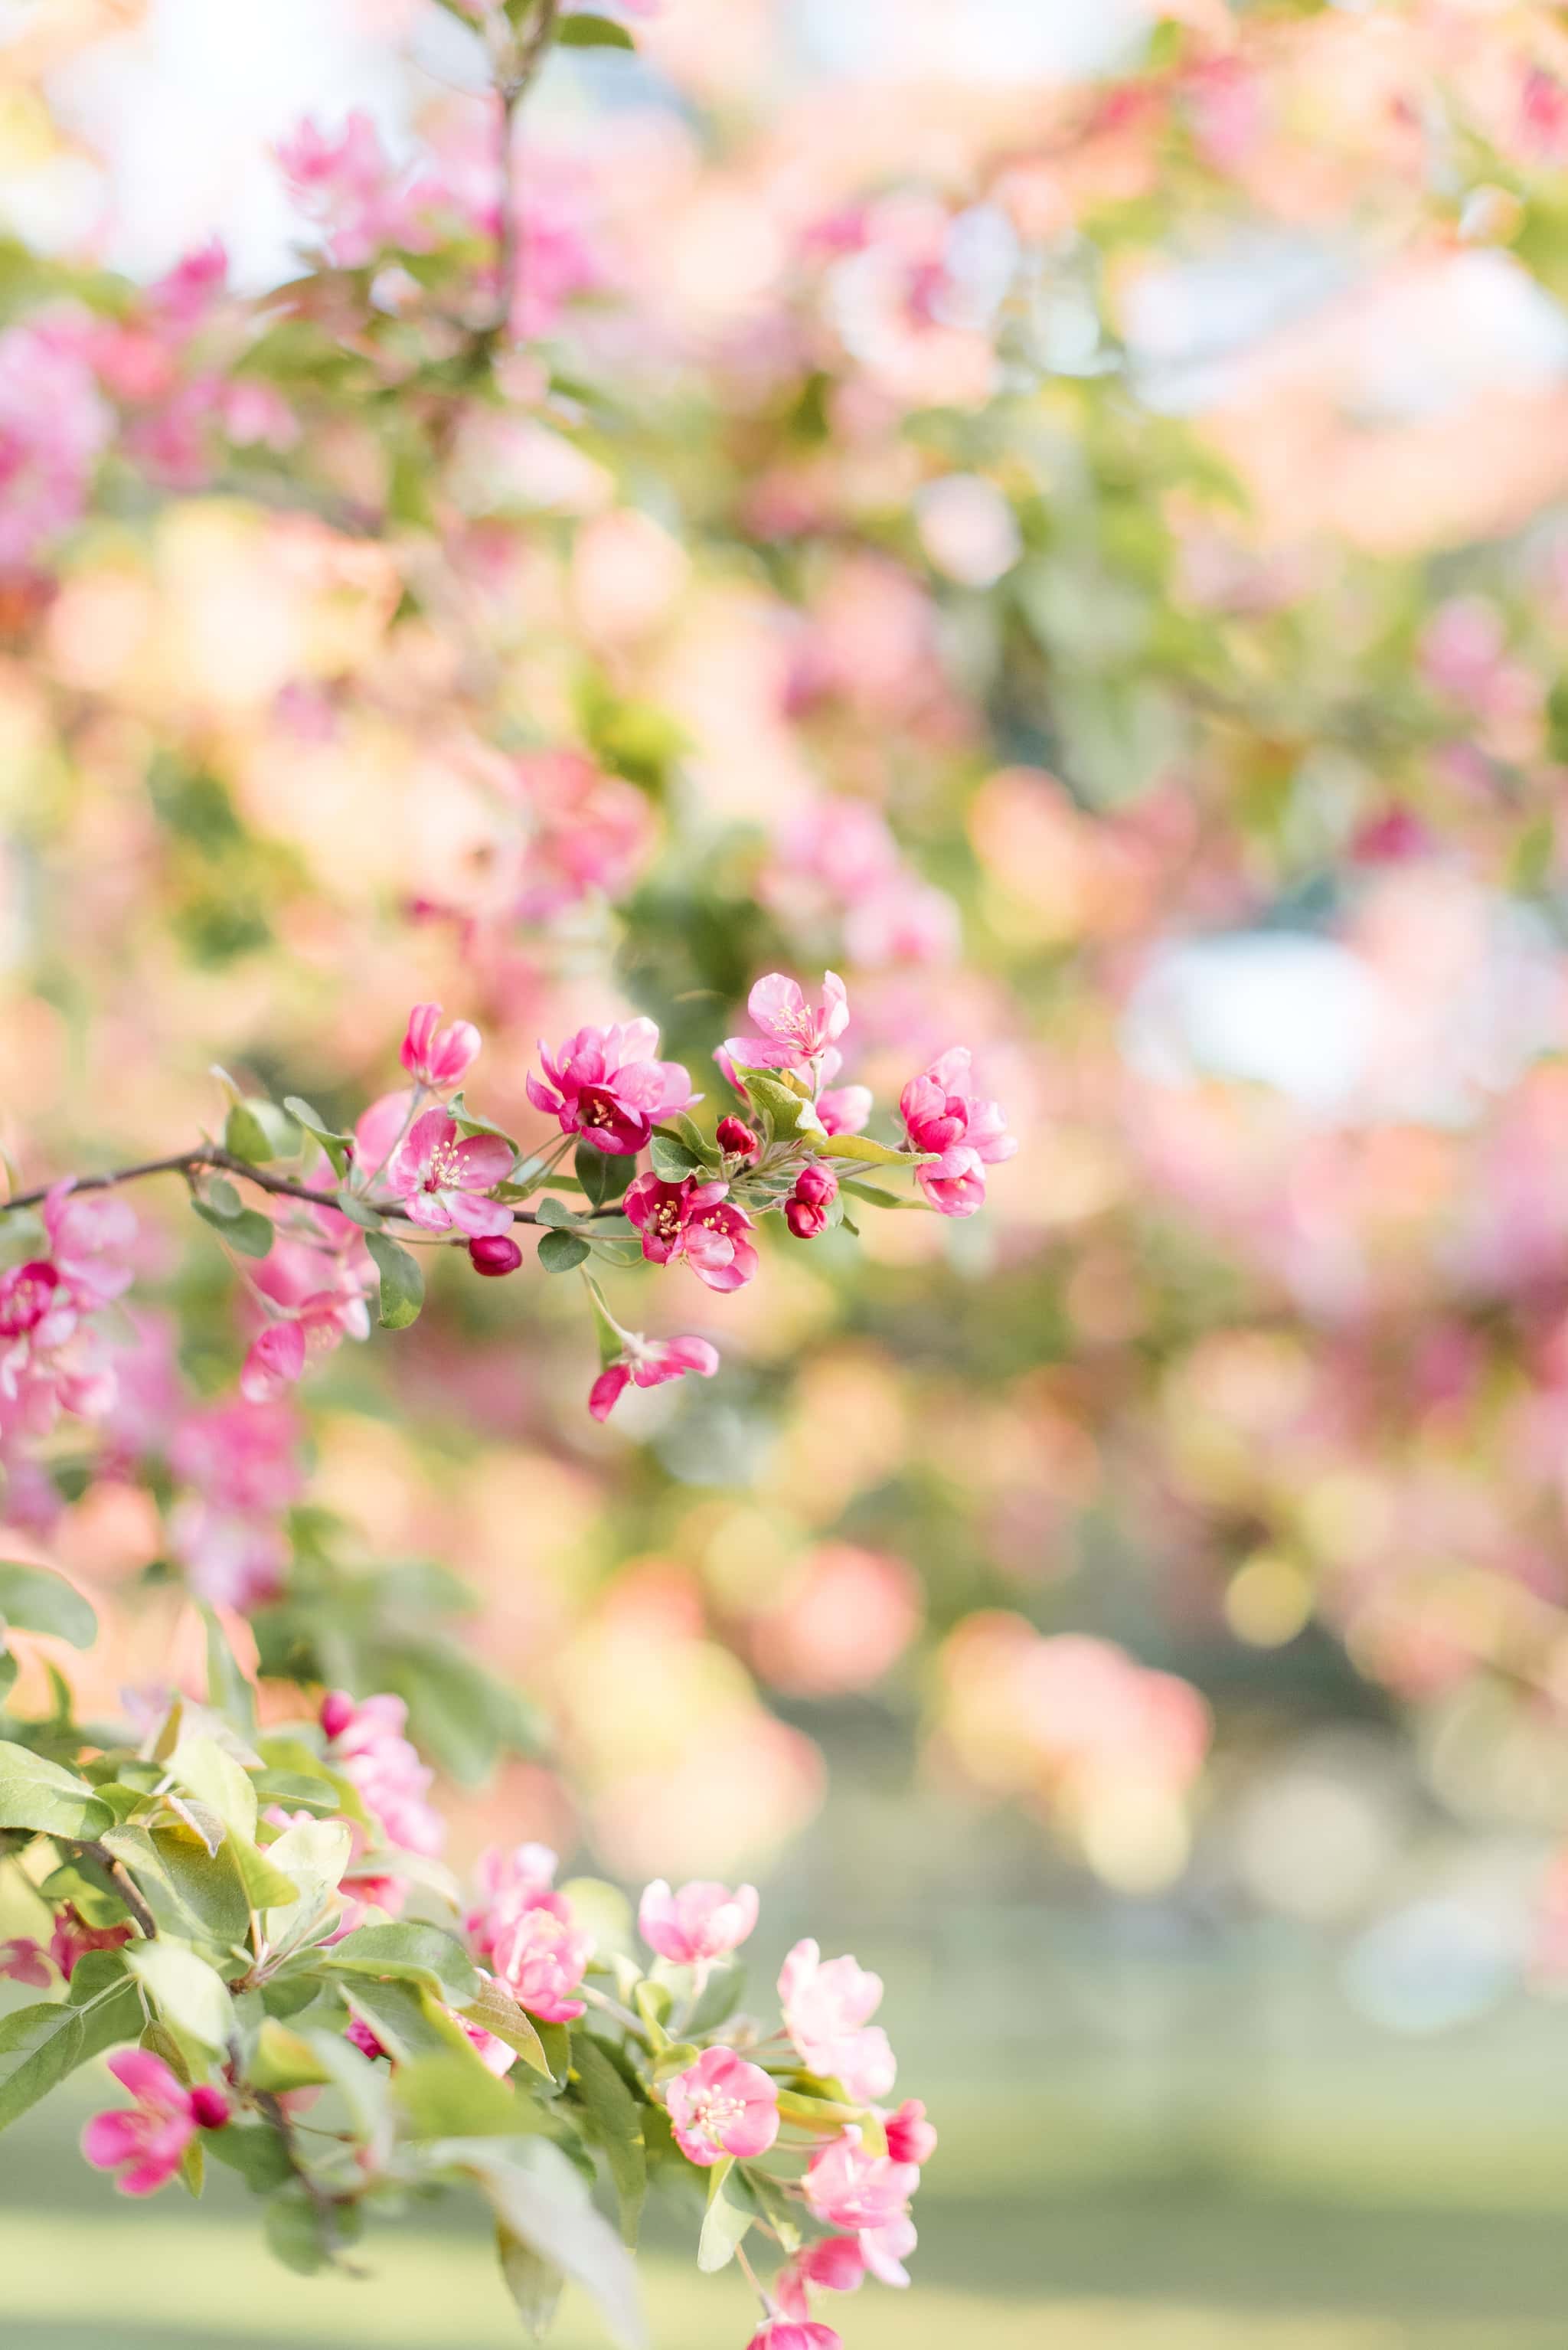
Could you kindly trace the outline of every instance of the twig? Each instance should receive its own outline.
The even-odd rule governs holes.
[[[82,1841],[78,1848],[99,1866],[114,1883],[117,1891],[147,1939],[156,1939],[158,1929],[152,1913],[124,1866],[104,1846],[95,1841]]]
[[[218,1146],[203,1145],[182,1153],[75,1179],[75,1192],[110,1189],[154,1174],[171,1172],[188,1176],[203,1168],[233,1173],[270,1194],[342,1211],[338,1193],[314,1188],[260,1168]],[[53,1187],[44,1185],[0,1202],[0,1214],[41,1203]],[[621,1213],[620,1202],[600,1204],[584,1211],[588,1219]],[[535,1211],[515,1207],[514,1221],[535,1226],[542,1221]],[[396,1222],[408,1222],[392,1210],[380,1211]],[[457,1234],[451,1244],[467,1245],[462,1234]]]

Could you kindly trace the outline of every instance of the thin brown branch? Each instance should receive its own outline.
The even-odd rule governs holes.
[[[83,1841],[77,1847],[86,1856],[91,1858],[109,1877],[145,1937],[150,1939],[157,1938],[157,1927],[152,1912],[125,1866],[102,1845],[95,1841]]]

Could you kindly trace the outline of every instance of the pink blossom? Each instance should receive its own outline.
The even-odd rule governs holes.
[[[606,1028],[585,1026],[569,1038],[554,1057],[541,1040],[539,1047],[544,1080],[528,1074],[525,1089],[535,1107],[558,1118],[563,1133],[576,1134],[610,1155],[634,1155],[648,1144],[656,1122],[685,1107],[691,1098],[691,1080],[684,1067],[655,1059],[659,1033],[651,1020],[640,1019]]]
[[[732,1890],[720,1882],[694,1881],[684,1885],[673,1894],[668,1881],[660,1879],[647,1885],[639,1908],[639,1927],[644,1941],[663,1958],[679,1964],[701,1964],[730,1953],[750,1936],[758,1919],[759,1899],[755,1887],[747,1884]]]
[[[840,2082],[850,2100],[866,2104],[888,2093],[896,2076],[896,2063],[884,2030],[867,2023],[882,1998],[882,1980],[847,1955],[824,1963],[815,1939],[799,1941],[785,1958],[778,1984],[785,2027],[805,2064],[814,2073]]]
[[[43,1947],[32,1938],[16,1937],[0,1942],[0,1977],[37,1988],[47,1988],[53,1980]]]
[[[571,1996],[580,1982],[594,1949],[592,1935],[575,1926],[569,1903],[559,1894],[545,1894],[504,1925],[494,1941],[493,1956],[497,1975],[524,2011],[545,2022],[574,2022],[585,2012],[587,2003]]]
[[[816,2322],[798,2322],[787,2316],[768,2321],[753,2336],[746,2350],[844,2350],[841,2337],[834,2329]]]
[[[809,2316],[808,2288],[846,2293],[858,2289],[866,2272],[866,2259],[857,2235],[829,2235],[803,2247],[778,2273],[774,2292],[784,2316],[804,2321]]]
[[[178,331],[188,332],[202,321],[227,288],[228,258],[224,244],[215,235],[202,245],[192,248],[170,270],[148,287],[148,307]]]
[[[331,1691],[323,1700],[320,1719],[327,1741],[327,1758],[352,1782],[390,1845],[431,1856],[440,1851],[444,1838],[444,1824],[425,1798],[434,1774],[421,1763],[417,1752],[404,1735],[407,1707],[399,1697],[383,1693],[358,1702],[344,1691]]]
[[[526,755],[514,763],[517,783],[532,820],[514,913],[521,921],[544,922],[593,893],[614,899],[626,893],[650,852],[655,834],[647,795],[620,777],[607,775],[578,752],[554,751]]]
[[[119,1948],[130,1939],[131,1929],[129,1923],[97,1929],[88,1925],[71,1904],[67,1903],[57,1912],[48,1949],[50,1957],[66,1980],[69,1981],[79,1960],[92,1951]]]
[[[895,880],[874,894],[857,900],[846,910],[844,926],[844,945],[853,962],[874,969],[893,964],[947,962],[955,958],[961,941],[958,908],[949,893],[902,872]]]
[[[762,1035],[727,1038],[724,1048],[734,1065],[750,1069],[805,1068],[844,1033],[850,1016],[843,981],[832,971],[825,973],[822,1002],[815,1007],[809,1005],[797,982],[781,973],[767,974],[754,984],[748,998],[748,1010]]]
[[[919,2183],[919,2168],[866,2151],[858,2127],[851,2126],[814,2156],[802,2183],[807,2206],[819,2221],[856,2233],[867,2267],[883,2281],[896,2285],[909,2282],[901,2262],[916,2242],[915,2231],[907,2213],[908,2200]]]
[[[470,1262],[476,1274],[487,1278],[505,1277],[520,1269],[524,1261],[521,1247],[507,1234],[480,1236],[470,1240],[466,1247]]]
[[[902,1089],[900,1109],[911,1145],[921,1152],[937,1154],[935,1162],[917,1170],[917,1179],[931,1205],[943,1214],[961,1217],[974,1213],[985,1199],[984,1165],[1011,1159],[1018,1149],[1017,1139],[1006,1131],[1005,1117],[996,1101],[975,1097],[971,1089],[971,1055],[966,1048],[955,1047],[945,1053]]]
[[[629,1382],[642,1388],[654,1387],[691,1372],[705,1378],[713,1377],[720,1364],[717,1350],[706,1339],[687,1336],[661,1341],[628,1333],[627,1348],[620,1358],[602,1370],[590,1390],[588,1409],[595,1419],[605,1420]]]
[[[295,199],[310,217],[327,230],[327,251],[337,267],[359,268],[389,244],[421,250],[431,242],[407,185],[384,150],[373,121],[363,110],[351,111],[336,138],[322,132],[307,119],[274,151]]]
[[[145,2049],[130,2048],[118,2051],[108,2059],[109,2071],[137,2101],[132,2110],[116,2109],[97,2115],[87,2124],[82,2139],[83,2156],[94,2167],[120,2172],[116,2183],[121,2192],[140,2197],[158,2190],[178,2173],[187,2145],[200,2128],[219,2128],[228,2120],[228,2101],[221,2088],[205,2085],[187,2089],[162,2060]]]
[[[254,1268],[253,1285],[278,1309],[273,1326],[298,1334],[279,1338],[265,1333],[253,1345],[242,1371],[241,1392],[248,1402],[258,1405],[278,1401],[303,1374],[310,1359],[333,1350],[346,1337],[360,1342],[369,1337],[370,1326],[367,1295],[376,1277],[360,1230],[335,1210],[317,1208],[311,1212],[317,1237],[311,1241],[279,1232],[267,1257]]]
[[[32,1259],[0,1274],[0,1436],[47,1434],[62,1408],[85,1418],[100,1419],[113,1408],[119,1388],[115,1369],[96,1334],[84,1328],[69,1284],[48,1259]]]
[[[420,1116],[388,1163],[387,1180],[408,1219],[426,1230],[440,1232],[456,1227],[472,1237],[503,1234],[513,1222],[511,1207],[482,1196],[511,1175],[515,1157],[511,1148],[501,1137],[485,1133],[463,1138],[456,1122],[437,1107]]]
[[[41,1209],[54,1263],[74,1302],[84,1313],[119,1298],[130,1284],[134,1273],[125,1254],[136,1240],[138,1222],[128,1203],[111,1192],[83,1194],[74,1192],[74,1179],[66,1179],[50,1187]]]
[[[401,1063],[417,1082],[443,1091],[458,1085],[482,1049],[477,1027],[466,1021],[455,1022],[444,1029],[439,1029],[441,1007],[434,1003],[417,1005],[410,1014],[400,1052]]]
[[[926,2118],[926,2108],[922,2101],[907,2098],[896,2111],[882,2116],[889,2157],[898,2163],[922,2167],[935,2150],[938,2141],[937,2132]]]
[[[231,442],[241,447],[264,446],[278,452],[293,448],[301,437],[301,426],[296,415],[273,384],[244,377],[219,382],[215,389],[215,408],[224,433]]]
[[[481,1898],[465,1918],[465,1930],[471,1946],[480,1957],[492,1957],[497,1938],[504,1928],[552,1893],[558,1860],[555,1851],[538,1843],[524,1843],[509,1849],[491,1847],[481,1856],[474,1873]]]
[[[650,1172],[636,1178],[624,1195],[623,1210],[640,1233],[644,1258],[661,1264],[682,1255],[709,1287],[726,1293],[740,1287],[755,1274],[758,1262],[748,1215],[727,1200],[728,1184],[722,1180],[702,1182],[691,1176],[680,1183],[668,1183]]]
[[[184,1568],[192,1589],[208,1603],[246,1614],[276,1599],[285,1586],[290,1554],[289,1544],[281,1527],[265,1517],[248,1514],[190,1493],[177,1501],[168,1521],[171,1553]]]
[[[275,1402],[303,1377],[307,1345],[303,1322],[291,1321],[269,1324],[251,1344],[242,1367],[239,1384],[243,1399],[255,1406]]]
[[[715,1138],[722,1150],[727,1154],[749,1159],[756,1157],[760,1149],[759,1137],[743,1120],[732,1115],[726,1115],[718,1120]]]
[[[771,2076],[727,2047],[711,2047],[667,2084],[666,2103],[674,2137],[690,2161],[709,2168],[728,2155],[743,2159],[757,2157],[773,2146],[779,2129],[778,2090]]]
[[[815,1105],[820,1122],[827,1135],[857,1134],[862,1131],[868,1121],[873,1105],[873,1097],[869,1088],[859,1084],[838,1088],[830,1088],[819,1094]]]
[[[180,1422],[169,1446],[170,1467],[178,1481],[197,1487],[209,1497],[236,1510],[275,1512],[288,1507],[303,1492],[304,1473],[299,1456],[301,1424],[292,1409],[280,1404],[254,1405],[242,1400],[186,1413]]]
[[[12,327],[0,335],[0,571],[19,569],[31,562],[52,538],[80,517],[97,461],[111,435],[112,419],[98,390],[73,321],[44,320]]]

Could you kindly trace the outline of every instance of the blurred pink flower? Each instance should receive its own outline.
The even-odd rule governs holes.
[[[471,1948],[481,1957],[490,1957],[501,1929],[552,1892],[558,1862],[556,1853],[540,1843],[524,1843],[510,1848],[490,1847],[481,1855],[474,1874],[479,1898],[465,1917],[465,1930]]]
[[[770,973],[755,983],[748,998],[748,1011],[761,1035],[728,1038],[723,1048],[734,1065],[742,1068],[771,1069],[805,1068],[843,1034],[850,1020],[846,993],[839,975],[830,971],[825,973],[822,1002],[815,1007],[809,1005],[797,982],[783,973]]]
[[[652,849],[656,829],[647,796],[625,779],[606,775],[578,752],[558,751],[529,754],[514,762],[517,785],[532,820],[513,912],[520,921],[546,921],[596,890],[614,899],[628,889]]]
[[[845,2293],[858,2289],[866,2272],[866,2260],[857,2235],[829,2235],[803,2247],[779,2272],[774,2288],[778,2303],[784,2316],[804,2321],[809,2316],[808,2288]]]
[[[71,1904],[66,1903],[57,1912],[47,1951],[65,1980],[69,1981],[79,1960],[92,1951],[121,1948],[130,1938],[131,1929],[128,1923],[100,1929],[88,1926]]]
[[[0,1942],[0,1977],[32,1987],[47,1989],[53,1979],[43,1947],[29,1937],[14,1937]]]
[[[788,2033],[807,2069],[825,2077],[838,2080],[852,2102],[867,2103],[887,2094],[896,2079],[896,2062],[884,2030],[867,2023],[882,2000],[882,1980],[846,1955],[824,1964],[816,1940],[805,1938],[786,1955],[777,1985]]]
[[[80,516],[98,460],[110,436],[113,420],[99,391],[73,319],[37,319],[0,332],[0,572],[17,569],[34,561],[47,543]]]
[[[678,1065],[655,1060],[659,1034],[652,1021],[642,1018],[607,1028],[585,1026],[567,1040],[554,1057],[541,1040],[539,1047],[544,1080],[528,1074],[525,1090],[535,1107],[558,1118],[563,1132],[577,1135],[610,1155],[633,1155],[647,1145],[656,1122],[686,1107],[692,1097],[689,1074]]]
[[[892,2246],[911,2247],[904,2239],[909,2227],[906,2206],[920,2182],[919,2167],[867,2151],[858,2126],[851,2126],[813,2156],[803,2182],[806,2206],[820,2221],[857,2234],[868,2268],[879,2275],[903,2255]]]
[[[444,1823],[426,1799],[433,1777],[404,1734],[408,1710],[402,1699],[383,1693],[358,1702],[345,1691],[330,1691],[322,1701],[320,1720],[327,1742],[327,1758],[352,1782],[390,1845],[425,1855],[438,1854],[444,1840]]]
[[[95,2168],[119,2171],[116,2183],[120,2191],[136,2197],[157,2191],[178,2173],[186,2147],[199,2128],[219,2128],[228,2120],[229,2109],[225,2094],[217,2086],[185,2087],[162,2060],[145,2049],[130,2048],[117,2051],[108,2058],[109,2069],[136,2100],[135,2107],[100,2113],[87,2123],[82,2140],[84,2158]]]
[[[644,1941],[661,1957],[679,1964],[701,1964],[730,1953],[750,1936],[758,1919],[759,1899],[755,1887],[747,1884],[732,1890],[722,1883],[701,1880],[687,1883],[673,1894],[668,1881],[659,1878],[646,1886],[639,1908],[639,1927]]]
[[[444,1092],[458,1084],[479,1054],[482,1040],[477,1027],[466,1021],[455,1022],[443,1030],[439,1028],[441,1008],[438,1003],[418,1004],[410,1014],[400,1056],[403,1066],[418,1082]]]
[[[85,1313],[121,1296],[133,1281],[133,1269],[126,1254],[137,1239],[138,1222],[130,1205],[111,1192],[87,1194],[75,1191],[73,1178],[51,1185],[41,1210],[54,1263],[74,1303]]]
[[[881,1677],[900,1657],[919,1627],[922,1611],[919,1580],[907,1563],[891,1555],[844,1544],[828,1544],[810,1551],[792,1581],[751,1621],[749,1647],[759,1672],[776,1687],[805,1695],[829,1696],[866,1688]]]
[[[746,2350],[844,2350],[841,2337],[832,2328],[816,2322],[797,2322],[788,2316],[769,2320],[753,2336]]]
[[[727,2155],[744,2159],[762,2155],[774,2143],[779,2126],[777,2086],[768,2074],[727,2047],[711,2047],[666,2085],[666,2103],[674,2137],[688,2159],[700,2167],[711,2168]]]
[[[594,1419],[604,1421],[629,1382],[642,1388],[654,1387],[690,1373],[711,1378],[717,1370],[720,1359],[716,1348],[707,1340],[689,1335],[667,1340],[650,1340],[635,1334],[627,1334],[628,1347],[620,1360],[607,1367],[594,1382],[589,1398],[589,1410]]]
[[[593,1937],[575,1925],[570,1906],[558,1893],[543,1895],[504,1925],[493,1942],[493,1958],[496,1974],[523,2008],[542,2022],[576,2022],[586,2011],[586,2002],[574,1997],[593,1951]]]
[[[310,218],[326,230],[327,255],[339,268],[359,268],[389,245],[421,251],[431,241],[406,178],[388,156],[370,116],[358,109],[350,112],[337,137],[323,132],[307,118],[274,150],[293,197]]]
[[[926,2118],[926,2108],[922,2101],[908,2098],[895,2112],[882,2115],[889,2157],[896,2162],[922,2167],[935,2150],[938,2141],[937,2132]]]

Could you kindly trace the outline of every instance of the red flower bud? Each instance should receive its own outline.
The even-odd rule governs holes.
[[[468,1254],[475,1272],[489,1277],[502,1277],[517,1270],[523,1262],[522,1252],[517,1243],[506,1235],[472,1237],[468,1243]]]
[[[820,1207],[797,1197],[790,1199],[785,1204],[784,1211],[785,1222],[793,1234],[802,1240],[813,1239],[820,1234],[826,1223],[826,1211]]]
[[[754,1157],[760,1149],[757,1136],[742,1119],[732,1115],[727,1115],[719,1120],[716,1130],[716,1138],[722,1149],[730,1154],[749,1158]]]
[[[794,1198],[815,1207],[825,1207],[836,1198],[838,1189],[837,1178],[831,1169],[816,1161],[813,1161],[801,1170],[794,1185]]]
[[[228,2098],[221,2088],[213,2085],[196,2085],[190,2093],[190,2109],[192,2119],[202,2128],[214,2129],[223,2127],[231,2116]]]

